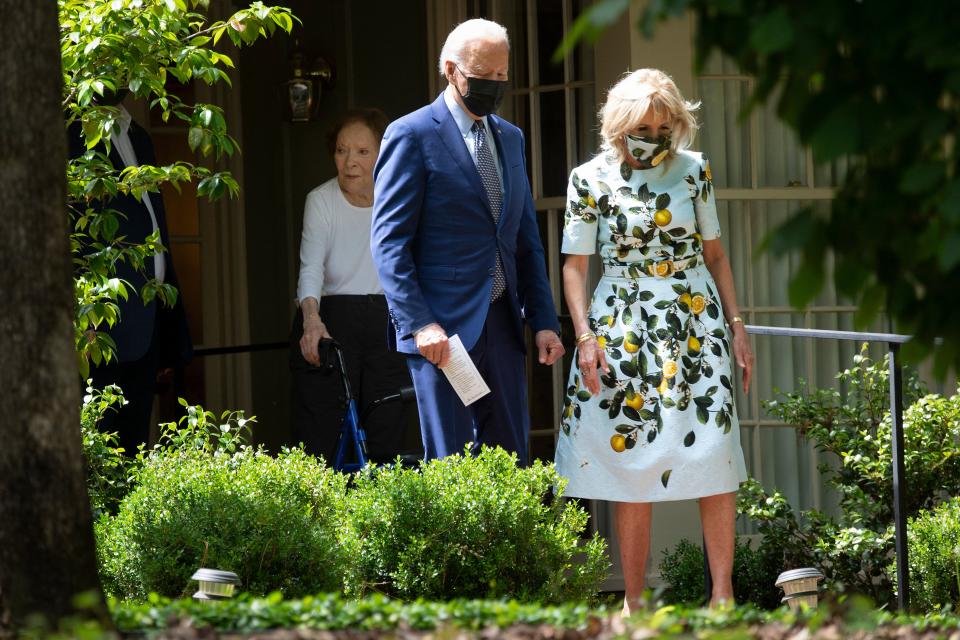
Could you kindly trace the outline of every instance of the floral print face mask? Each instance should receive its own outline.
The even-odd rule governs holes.
[[[625,144],[630,155],[644,166],[649,167],[656,167],[666,158],[669,152],[671,143],[671,136],[668,134],[655,137],[637,136],[625,134]]]

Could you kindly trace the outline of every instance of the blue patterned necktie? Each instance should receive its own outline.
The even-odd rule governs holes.
[[[502,196],[499,178],[491,151],[486,140],[486,131],[482,120],[476,120],[472,128],[475,140],[475,151],[478,170],[492,209],[494,222],[499,223],[502,206]],[[499,250],[497,252],[493,286],[490,300],[495,301],[502,295],[506,288],[505,276]]]

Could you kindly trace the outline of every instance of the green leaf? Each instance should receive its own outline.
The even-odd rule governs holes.
[[[793,44],[795,35],[790,18],[785,8],[781,6],[767,14],[757,19],[750,33],[749,40],[751,47],[761,54],[768,54],[785,50]]]
[[[788,296],[791,304],[798,309],[802,309],[809,305],[819,293],[822,288],[824,280],[824,275],[822,261],[816,261],[809,259],[805,259],[791,280],[788,287]]]
[[[691,431],[684,437],[684,446],[689,447],[693,445],[696,439],[695,432]]]
[[[932,190],[945,176],[945,165],[940,162],[932,161],[934,162],[925,162],[911,166],[903,174],[900,183],[900,189],[903,193],[911,195],[918,195]]]
[[[811,137],[810,142],[817,162],[824,163],[844,155],[855,153],[859,148],[861,133],[861,118],[857,106],[851,102],[846,102],[822,118],[819,125],[814,131]]]
[[[709,418],[709,414],[707,410],[702,406],[698,404],[696,410],[696,414],[698,421],[702,424],[706,424]]]
[[[859,304],[854,316],[854,325],[860,330],[866,330],[877,316],[885,301],[885,289],[878,283],[875,282],[864,290],[860,298]],[[958,242],[957,246],[958,254],[957,258],[960,262],[960,236],[954,236]]]
[[[661,478],[661,482],[663,487],[666,489],[672,472],[672,470],[667,470],[662,473]]]
[[[553,63],[559,63],[584,39],[591,42],[596,41],[607,27],[616,23],[629,7],[629,0],[601,0],[588,6],[587,10],[582,13],[576,18],[558,47],[553,54],[552,59]]]
[[[946,271],[950,271],[960,263],[960,230],[954,229],[947,235],[943,239],[939,255],[939,263],[941,268]]]
[[[761,251],[769,251],[775,255],[782,255],[788,252],[805,246],[812,242],[817,232],[817,222],[810,207],[806,207],[797,211],[785,222],[777,227],[770,233],[766,235],[760,245]]]
[[[946,187],[943,191],[941,200],[938,208],[939,212],[952,222],[956,223],[960,222],[960,178],[954,178]]]
[[[188,143],[191,150],[196,151],[203,144],[204,136],[204,130],[199,127],[190,127],[188,135]]]

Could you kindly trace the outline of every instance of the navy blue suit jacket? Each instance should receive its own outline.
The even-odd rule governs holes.
[[[442,94],[434,102],[391,123],[384,136],[375,170],[375,191],[371,243],[372,253],[390,309],[391,345],[402,353],[417,354],[413,332],[431,323],[439,323],[450,336],[458,334],[468,351],[475,345],[481,333],[489,308],[497,248],[501,254],[518,342],[523,345],[523,319],[536,331],[560,329],[545,267],[544,256],[525,167],[524,141],[521,130],[495,115],[488,116],[502,170],[504,194],[502,214],[498,224],[494,222],[490,204],[477,169]]]
[[[140,292],[147,279],[155,276],[154,259],[148,258],[144,263],[145,274],[138,271],[125,262],[117,263],[117,277],[126,281],[134,288],[127,301],[121,299],[117,301],[121,316],[119,321],[108,333],[116,343],[118,361],[122,363],[135,361],[144,356],[157,332],[160,367],[183,366],[192,356],[192,347],[182,297],[178,296],[176,305],[170,309],[161,307],[158,314],[157,301],[143,303]],[[141,244],[153,231],[150,215],[142,200],[129,195],[120,195],[107,202],[95,205],[116,210],[124,215],[118,217],[119,226],[117,236],[125,236],[128,242]],[[159,229],[162,244],[168,249],[163,255],[165,262],[165,282],[179,289],[179,284],[169,252],[170,243],[162,197],[155,192],[149,195]],[[146,131],[135,122],[130,122],[129,135],[139,165],[156,165],[153,145]],[[68,130],[70,158],[80,157],[85,151],[79,124],[75,122]],[[109,156],[115,168],[122,169],[124,165],[114,145]],[[162,323],[158,328],[155,324],[158,320]]]

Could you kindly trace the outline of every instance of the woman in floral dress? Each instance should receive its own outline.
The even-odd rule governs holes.
[[[699,106],[685,101],[672,80],[660,70],[642,69],[629,74],[611,89],[601,115],[602,153],[571,172],[563,239],[565,295],[577,335],[577,357],[570,373],[556,455],[557,470],[568,479],[565,495],[614,501],[626,590],[625,611],[636,605],[643,591],[652,502],[698,498],[713,580],[712,604],[732,600],[732,571],[736,490],[746,475],[733,396],[732,357],[743,370],[743,390],[748,390],[754,357],[738,309],[730,266],[721,243],[709,163],[701,154],[687,150],[698,127],[692,112]],[[586,287],[589,255],[599,252],[604,274],[589,302]]]

